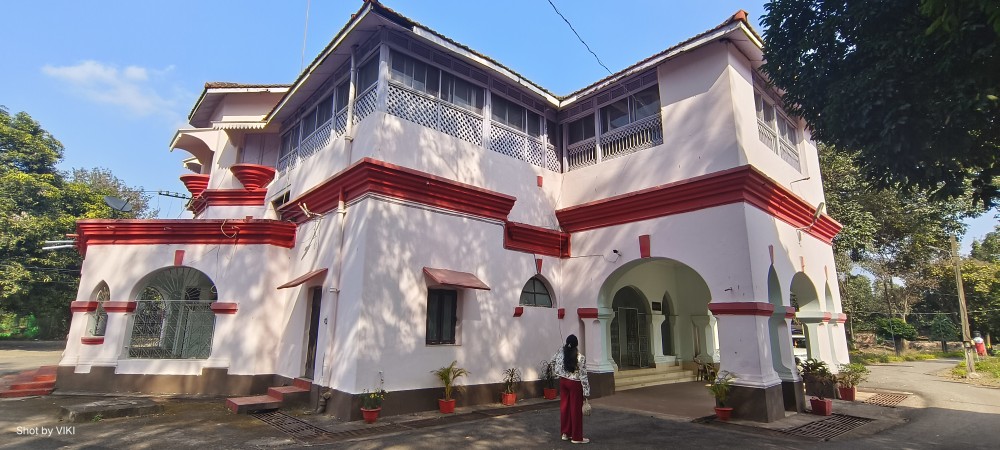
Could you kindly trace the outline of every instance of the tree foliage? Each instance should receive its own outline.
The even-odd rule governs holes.
[[[934,315],[934,319],[930,322],[930,338],[934,340],[943,342],[951,340],[956,340],[960,338],[960,328],[946,315],[942,314]]]
[[[916,339],[917,335],[915,327],[898,318],[883,318],[876,321],[877,325],[876,334],[883,339],[888,340],[897,340],[901,339],[912,340]]]
[[[56,337],[65,332],[69,316],[68,303],[76,298],[81,262],[80,254],[70,249],[51,251],[41,250],[46,240],[65,239],[65,235],[74,232],[76,220],[80,218],[111,218],[111,210],[103,201],[103,195],[137,196],[133,216],[147,216],[155,213],[148,210],[148,198],[138,189],[129,188],[104,169],[78,170],[68,177],[57,170],[56,165],[63,157],[64,146],[27,113],[9,114],[6,108],[0,107],[0,220],[0,310],[19,315],[36,317],[43,337]]]
[[[897,185],[925,190],[941,198],[954,197],[971,192],[975,199],[990,207],[1000,196],[995,178],[1000,174],[1000,34],[996,33],[998,17],[996,0],[979,0],[965,4],[948,0],[901,0],[879,1],[845,0],[773,0],[765,5],[765,63],[762,70],[776,86],[783,90],[786,110],[805,119],[813,131],[813,137],[842,150],[857,150],[850,155],[868,180],[881,187]]]
[[[970,256],[981,261],[997,263],[1000,262],[1000,224],[990,232],[985,235],[982,241],[974,240],[971,245],[971,251]]]

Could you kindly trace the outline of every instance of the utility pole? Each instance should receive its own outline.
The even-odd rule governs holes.
[[[972,347],[971,336],[963,285],[960,266],[961,262],[959,257],[957,239],[952,235],[950,240],[955,272],[961,319],[963,348],[965,353],[967,370],[969,377],[975,378],[975,370],[972,353]]]

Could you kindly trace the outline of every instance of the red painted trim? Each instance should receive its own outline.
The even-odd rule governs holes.
[[[847,314],[841,313],[837,315],[837,317],[832,319],[833,322],[838,323],[842,323],[840,324],[846,323],[847,319]]]
[[[209,174],[186,174],[179,177],[181,182],[182,182],[191,194],[193,198],[197,198],[207,187],[209,182],[210,176]]]
[[[98,305],[98,301],[73,301],[70,305],[71,312],[91,312],[96,311]]]
[[[543,187],[543,177],[541,176],[537,176],[537,185],[539,188]]]
[[[256,190],[268,185],[275,178],[275,169],[272,167],[254,164],[249,164],[243,163],[230,166],[230,170],[243,186],[247,190]]]
[[[565,317],[566,313],[565,308],[558,308],[557,311],[557,315],[558,319],[562,319]]]
[[[651,246],[650,239],[650,235],[640,235],[639,238],[640,258],[649,258],[651,254],[650,251]]]
[[[785,318],[790,319],[795,317],[795,315],[796,311],[794,307],[788,306],[789,307],[784,307],[785,311]]]
[[[86,345],[100,345],[104,343],[105,339],[103,336],[93,337],[89,336],[81,337],[81,344]]]
[[[327,267],[309,272],[296,278],[277,287],[276,289],[283,289],[298,286],[314,278],[319,277],[325,277],[328,271]]]
[[[543,264],[543,260],[541,259],[536,258],[535,260],[536,270],[536,274],[541,274]]]
[[[504,248],[512,250],[565,258],[570,257],[570,235],[557,230],[552,230],[525,224],[507,221],[504,228]]]
[[[195,214],[200,214],[207,208],[211,206],[260,206],[266,204],[266,189],[251,190],[237,189],[206,189],[203,193],[192,202],[192,207]]]
[[[123,219],[117,220],[89,219],[77,221],[77,245],[81,253],[85,255],[87,246],[92,245],[147,245],[170,244],[226,244],[241,245],[266,244],[286,248],[293,248],[295,241],[296,225],[288,222],[262,219],[247,220],[233,219],[229,220],[213,219]]]
[[[776,182],[768,178],[755,168],[747,165],[726,170],[558,210],[556,215],[563,230],[570,233],[606,227],[688,212],[729,204],[743,202],[751,205],[796,228],[805,228],[811,224],[815,208]],[[824,215],[805,232],[827,243],[831,243],[833,238],[841,230],[841,225],[828,216]]]
[[[745,315],[768,316],[772,315],[774,311],[774,305],[763,302],[726,302],[722,303],[709,303],[709,310],[715,315]]]
[[[520,306],[514,308],[514,312],[513,317],[521,317],[524,311],[524,308]]]
[[[114,312],[129,313],[134,312],[137,306],[137,302],[133,301],[108,301],[104,303],[104,307],[105,311],[110,312]]]
[[[580,319],[596,319],[598,316],[598,308],[578,308],[577,312]]]
[[[174,260],[174,266],[182,266],[183,264],[184,257],[185,251],[183,250],[177,250],[175,251]]]
[[[372,193],[473,215],[500,220],[505,220],[517,199],[514,197],[436,176],[427,173],[369,158],[364,158],[356,163],[282,206],[279,210],[282,218],[301,223],[308,219],[298,205],[305,202],[311,212],[321,214],[331,211],[336,208],[342,192],[344,201],[348,202],[365,194]]]
[[[217,314],[236,314],[238,307],[238,303],[230,303],[214,302],[210,305],[210,309]]]

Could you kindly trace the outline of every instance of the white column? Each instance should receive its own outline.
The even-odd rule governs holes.
[[[379,65],[377,85],[377,99],[376,110],[386,112],[386,106],[388,90],[389,68],[389,50],[386,44],[380,42],[379,47]]]
[[[610,322],[614,315],[613,311],[609,308],[598,308],[597,318],[593,318],[582,319],[584,332],[584,346],[585,353],[588,358],[588,371],[595,372],[614,372],[616,368],[611,356],[610,339],[607,338]]]
[[[846,314],[841,313],[832,318],[828,326],[829,330],[829,336],[833,352],[833,360],[838,364],[847,364],[850,362],[849,357],[849,349],[847,344],[845,324],[847,319]]]
[[[827,323],[830,318],[830,314],[819,311],[800,311],[795,315],[803,325],[806,331],[808,354],[810,358],[816,359],[824,361],[834,369],[836,365],[834,361],[830,345],[830,334],[828,330]]]
[[[653,360],[657,365],[670,363],[676,361],[674,357],[665,355],[665,351],[662,345],[663,340],[661,331],[663,322],[666,320],[666,316],[659,314],[651,314],[651,335],[653,354]]]
[[[774,369],[772,358],[770,340],[770,322],[773,309],[760,306],[765,304],[744,303],[738,306],[731,306],[727,304],[711,305],[718,323],[720,343],[721,363],[720,371],[729,371],[738,377],[734,384],[748,387],[767,388],[780,384],[781,381]]]
[[[773,366],[780,379],[784,381],[796,381],[801,380],[795,368],[794,353],[791,338],[791,330],[790,319],[786,317],[785,310],[783,307],[776,310],[770,319],[769,325],[770,331],[771,347],[774,351],[773,358]]]

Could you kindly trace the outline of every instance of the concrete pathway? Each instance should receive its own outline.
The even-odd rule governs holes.
[[[57,365],[65,348],[65,341],[16,341],[0,340],[0,376],[49,365]]]

